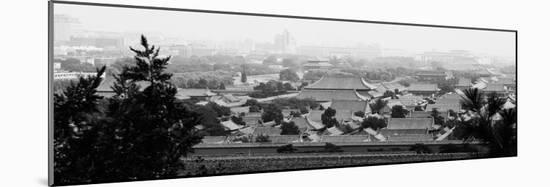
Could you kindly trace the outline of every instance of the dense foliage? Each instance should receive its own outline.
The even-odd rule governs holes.
[[[394,118],[405,118],[407,114],[408,116],[409,111],[405,109],[402,105],[396,105],[391,108],[391,117]]]
[[[355,116],[360,117],[364,117],[365,116],[365,112],[361,111],[357,111],[352,114]]]
[[[195,72],[187,72],[174,74],[171,81],[179,88],[199,88],[220,89],[225,89],[226,86],[233,85],[233,73],[231,72],[220,70],[215,71]]]
[[[256,85],[253,89],[257,91],[258,92],[251,93],[250,96],[256,98],[263,98],[280,95],[285,94],[288,92],[286,91],[297,90],[289,83],[283,83],[279,81],[276,81],[272,80],[265,83],[260,83],[257,87]]]
[[[469,119],[467,119],[463,116],[456,129],[457,133],[453,133],[455,137],[466,141],[473,140],[480,140],[489,144],[491,156],[513,156],[517,154],[517,132],[516,128],[517,118],[517,113],[516,108],[505,108],[503,107],[507,100],[494,93],[487,95],[483,94],[476,88],[471,88],[469,89],[463,90],[464,95],[461,101],[462,108],[466,109]]]
[[[307,72],[303,75],[303,79],[306,80],[312,81],[316,81],[320,79],[327,74],[325,71],[322,71],[312,70]]]
[[[216,54],[217,55],[193,56],[188,57],[182,56],[176,56],[170,60],[171,62],[167,67],[166,71],[172,73],[179,74],[177,73],[196,72],[223,71],[233,72],[234,73],[242,71],[242,65],[248,60],[241,56],[222,55]],[[277,73],[279,72],[271,68],[267,65],[261,64],[252,64],[250,63],[246,65],[246,73],[249,77],[251,75],[270,74]]]
[[[296,72],[292,69],[284,69],[286,70],[282,70],[279,74],[279,79],[282,81],[290,81],[295,82],[299,80],[300,79]]]
[[[201,137],[195,127],[199,122],[198,114],[190,110],[188,106],[175,99],[176,89],[169,81],[172,75],[164,71],[171,57],[159,58],[159,49],[149,45],[146,38],[142,36],[141,43],[143,50],[131,48],[135,55],[135,64],[131,66],[124,66],[120,74],[115,76],[116,84],[112,87],[116,95],[108,100],[108,106],[105,111],[99,110],[98,104],[101,98],[95,92],[101,81],[100,76],[105,72],[105,68],[100,69],[95,77],[81,78],[77,83],[70,86],[62,93],[54,95],[54,145],[55,149],[54,166],[55,184],[69,184],[93,182],[109,182],[113,181],[162,178],[176,176],[178,170],[183,168],[180,158],[188,153],[193,145],[201,142]],[[146,87],[140,88],[137,82],[145,82]]]
[[[271,142],[271,141],[268,135],[261,134],[257,136],[256,137],[255,141],[261,143]]]
[[[336,110],[329,107],[322,113],[321,117],[322,123],[323,124],[327,126],[325,127],[332,127],[338,125],[338,122],[336,118],[335,117],[337,111]]]
[[[442,117],[439,111],[435,108],[433,108],[430,114],[430,115],[433,119],[434,120],[434,124],[441,125],[444,123],[444,117]]]
[[[281,123],[283,119],[283,115],[281,110],[277,105],[273,104],[270,104],[263,108],[263,112],[261,116],[263,122],[267,122],[274,121],[276,125]]]
[[[388,125],[387,124],[385,119],[372,116],[368,116],[370,117],[365,118],[361,124],[361,127],[364,128],[370,128],[374,130],[378,130],[379,129],[384,128]]]
[[[370,109],[372,114],[380,114],[385,107],[386,107],[388,102],[387,100],[377,99],[375,100],[369,104]]]
[[[299,128],[297,127],[293,121],[289,121],[291,122],[283,122],[281,126],[281,135],[298,135],[300,132]]]

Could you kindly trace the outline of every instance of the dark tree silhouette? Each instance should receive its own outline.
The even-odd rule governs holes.
[[[282,122],[283,116],[281,109],[276,105],[274,104],[270,104],[265,107],[261,117],[264,122],[275,121],[276,124],[280,124]]]
[[[231,112],[230,108],[223,106],[216,104],[218,103],[210,102],[209,102],[204,106],[214,110],[216,115],[217,113],[217,117],[228,116],[232,113]]]
[[[388,97],[392,99],[396,98],[396,97],[395,93],[389,90],[388,90],[384,92],[382,97],[384,98],[388,98]]]
[[[444,119],[441,115],[439,111],[435,108],[433,108],[430,115],[434,120],[434,124],[443,125],[444,121]]]
[[[386,120],[384,119],[371,116],[370,116],[366,118],[365,118],[361,124],[361,128],[365,129],[366,128],[370,128],[374,130],[379,130],[377,129],[385,128],[387,125]]]
[[[112,140],[119,150],[115,151],[119,160],[115,162],[118,166],[110,172],[106,178],[129,179],[139,178],[144,179],[175,176],[182,165],[179,159],[190,151],[193,145],[199,143],[201,138],[193,126],[200,124],[199,114],[191,111],[184,104],[177,101],[175,97],[178,89],[170,82],[171,74],[164,72],[171,57],[159,58],[159,48],[149,45],[147,39],[142,35],[141,40],[142,50],[129,48],[136,54],[134,58],[136,62],[134,66],[125,66],[120,74],[114,87],[125,87],[132,88],[118,93],[111,101],[109,115],[112,121],[111,125],[118,140]],[[149,85],[141,91],[133,89],[138,82],[145,82]]]
[[[517,122],[517,114],[516,109],[506,109],[499,111],[499,115],[503,118],[499,123],[495,124],[495,128],[497,133],[500,148],[505,155],[516,155],[517,151],[517,132],[515,126]]]
[[[376,99],[374,102],[369,104],[369,105],[371,109],[372,114],[376,114],[376,113],[380,114],[381,111],[387,104],[389,102],[381,99]]]
[[[281,135],[296,135],[300,134],[300,130],[299,129],[295,124],[293,121],[289,121],[291,122],[283,122],[281,126]]]
[[[98,153],[90,145],[95,143],[97,136],[96,130],[94,125],[99,120],[95,117],[101,115],[97,105],[102,96],[96,95],[96,89],[101,83],[101,77],[105,71],[105,66],[97,71],[96,76],[88,77],[81,77],[77,83],[73,82],[61,93],[54,94],[54,172],[56,184],[66,184],[82,182],[89,182],[94,172],[93,168],[88,167],[94,163],[94,158],[92,153]]]
[[[228,133],[223,125],[221,125],[220,121],[218,118],[217,112],[213,109],[207,106],[197,106],[192,108],[193,111],[197,112],[200,116],[200,123],[205,128],[201,131],[205,134],[203,135],[216,136],[224,136],[228,134]]]
[[[355,113],[354,111],[354,116],[361,117],[361,118],[365,116],[365,112],[361,111],[356,111]]]
[[[63,96],[59,95],[55,96],[55,115],[56,139],[55,176],[56,184],[71,184],[89,182],[106,182],[163,178],[176,176],[178,171],[184,167],[180,159],[191,151],[191,147],[202,140],[194,126],[200,124],[199,115],[191,110],[183,103],[174,98],[177,91],[176,87],[169,82],[172,75],[164,72],[170,57],[160,58],[158,48],[149,45],[146,39],[143,35],[141,41],[142,50],[130,48],[135,54],[135,65],[127,65],[122,68],[122,72],[115,76],[116,81],[112,87],[116,94],[108,100],[108,107],[105,112],[97,110],[97,102],[100,97],[95,94],[95,90],[102,80],[98,78],[106,69],[101,69],[95,78],[81,79],[76,86],[67,88]]]
[[[257,136],[256,137],[255,141],[258,142],[263,143],[267,142],[271,142],[271,141],[268,135],[262,134],[261,134]]]
[[[333,117],[336,115],[336,110],[333,109],[329,107],[322,113],[321,117],[322,123],[328,127],[332,127],[336,125],[338,125],[338,121]]]
[[[501,98],[495,93],[490,93],[487,99],[486,111],[484,112],[488,113],[486,115],[487,117],[491,117],[498,113],[501,109],[501,108],[506,102],[506,100],[502,98]]]
[[[249,107],[249,112],[260,112],[260,108],[261,109],[258,105],[253,105]]]
[[[503,105],[507,101],[494,93],[485,96],[479,92],[479,89],[464,89],[464,95],[461,101],[461,106],[472,113],[472,119],[467,121],[467,124],[460,126],[459,132],[462,132],[464,140],[479,140],[488,143],[490,150],[490,154],[493,156],[507,156],[516,155],[517,151],[516,120],[516,114],[515,109],[502,109]]]
[[[405,118],[406,116],[409,112],[409,111],[404,108],[404,107],[400,105],[396,105],[392,107],[391,112],[391,117],[394,118]]]
[[[244,122],[242,117],[238,116],[231,116],[230,120],[231,118],[231,122],[232,121],[235,123],[243,126],[246,125],[246,122]]]
[[[463,90],[464,95],[461,95],[462,99],[460,102],[462,107],[467,110],[472,110],[470,111],[478,112],[480,111],[482,106],[483,106],[483,100],[481,92],[476,88],[471,88]]]

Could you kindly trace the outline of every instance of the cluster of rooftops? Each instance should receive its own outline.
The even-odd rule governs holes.
[[[434,121],[430,114],[433,109],[437,109],[447,120],[450,111],[461,111],[459,94],[445,94],[436,98],[430,104],[425,98],[439,91],[437,84],[423,83],[414,83],[407,87],[395,82],[372,83],[360,77],[347,76],[326,76],[304,88],[300,92],[261,100],[260,102],[268,102],[272,99],[290,97],[295,97],[299,99],[313,99],[321,105],[323,109],[310,110],[309,113],[296,117],[291,113],[293,109],[283,109],[284,122],[293,122],[301,132],[297,135],[281,135],[281,127],[273,122],[261,122],[261,112],[250,112],[249,107],[243,106],[252,97],[246,96],[237,96],[230,94],[219,94],[206,89],[179,89],[176,97],[180,99],[200,98],[202,101],[196,104],[205,104],[209,102],[213,102],[219,105],[229,107],[234,114],[246,114],[242,117],[246,125],[239,125],[230,120],[220,122],[232,135],[222,137],[214,136],[208,136],[204,137],[202,144],[219,144],[244,143],[242,137],[248,137],[248,142],[254,143],[257,136],[269,136],[269,143],[312,142],[340,142],[349,143],[356,142],[415,141],[419,142],[430,141],[440,141],[445,139],[451,131],[434,124]],[[460,78],[456,87],[460,89],[474,87],[490,92],[505,93],[507,87],[515,86],[515,82],[506,79],[496,80],[489,80],[481,79],[474,83],[470,79]],[[353,113],[360,111],[370,115],[371,109],[369,104],[378,98],[388,101],[387,105],[375,116],[386,120],[388,126],[377,131],[367,128],[362,128],[361,124],[365,116],[357,116]],[[329,107],[337,111],[334,117],[341,125],[328,128],[322,123],[321,116],[325,109]],[[390,118],[391,108],[397,104],[410,111],[405,118]],[[396,98],[382,98],[385,92],[397,90],[405,93]],[[101,94],[109,94],[111,82],[104,82],[97,91]],[[435,129],[440,129],[440,134],[428,133]],[[421,107],[423,109],[418,112],[417,107]],[[342,126],[347,126],[346,130],[342,130]]]
[[[253,137],[263,135],[271,137],[269,143],[312,142],[343,142],[347,143],[358,142],[382,142],[411,141],[420,142],[445,140],[452,130],[435,124],[430,112],[436,108],[447,120],[451,111],[457,112],[461,111],[460,101],[461,97],[458,93],[446,94],[431,100],[435,103],[427,103],[425,94],[420,94],[425,91],[435,92],[439,91],[436,84],[413,84],[407,88],[397,83],[371,83],[360,77],[348,76],[324,76],[319,80],[303,89],[296,97],[300,99],[313,99],[321,104],[325,108],[329,107],[336,110],[335,116],[341,127],[326,128],[321,119],[324,110],[311,110],[306,114],[299,117],[292,117],[288,110],[282,110],[287,122],[292,121],[300,130],[300,135],[281,135],[280,126],[268,123],[244,126],[236,128],[232,125],[225,125],[235,130],[231,136],[225,137],[206,137],[205,143],[242,143],[240,139],[236,139],[231,137],[246,136]],[[354,116],[355,112],[360,111],[370,114],[369,103],[382,96],[388,90],[392,91],[397,90],[407,93],[396,98],[382,98],[388,101],[386,107],[377,115],[387,120],[387,126],[377,131],[367,128],[361,128],[361,123],[364,117]],[[410,111],[405,118],[390,118],[391,108],[396,105],[400,105]],[[253,123],[260,120],[260,114],[247,113],[244,119]],[[473,87],[471,80],[461,78],[456,86]],[[343,131],[341,126],[349,126],[350,132]],[[439,128],[439,133],[428,133]],[[414,110],[419,106],[423,109],[420,111]],[[208,139],[218,139],[221,141],[212,141]],[[254,138],[250,138],[250,142],[255,142]]]

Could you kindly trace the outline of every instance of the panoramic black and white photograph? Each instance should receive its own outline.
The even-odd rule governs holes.
[[[51,48],[50,69],[51,125],[51,180],[54,185],[65,185],[150,180],[313,169],[507,157],[517,157],[517,82],[516,31],[346,20],[192,10],[97,5],[57,2],[50,5]]]

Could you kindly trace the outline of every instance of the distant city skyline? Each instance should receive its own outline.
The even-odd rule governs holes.
[[[178,37],[186,40],[231,41],[240,41],[251,40],[255,42],[273,42],[275,36],[286,30],[295,38],[297,46],[311,45],[328,46],[352,46],[361,44],[368,45],[372,44],[379,45],[383,48],[397,49],[412,52],[465,50],[478,54],[515,59],[515,32],[505,32],[424,27],[363,23],[329,21],[250,16],[173,11],[103,7],[72,5],[58,5],[54,9],[54,13],[66,15],[80,20],[79,29],[122,33],[130,32],[159,34],[168,37]]]

